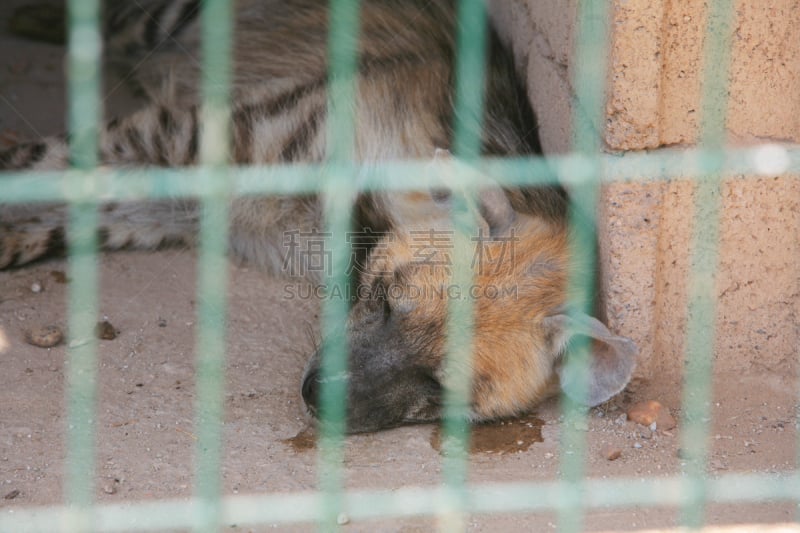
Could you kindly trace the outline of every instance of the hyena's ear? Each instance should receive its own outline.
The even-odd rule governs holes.
[[[517,214],[513,208],[507,195],[497,182],[485,176],[485,185],[481,186],[476,199],[477,205],[473,204],[492,237],[507,235],[517,219]],[[441,176],[444,183],[431,189],[431,196],[437,204],[449,207],[454,190],[452,184],[457,182],[445,174]],[[434,156],[434,163],[446,161],[453,162],[452,154],[447,150],[436,148]],[[470,167],[463,163],[459,166],[467,172],[476,172]]]
[[[490,235],[493,237],[509,235],[511,229],[517,221],[517,213],[513,208],[508,197],[502,188],[498,184],[493,184],[489,186],[481,189],[479,193],[479,211],[481,216],[485,221],[489,229]]]
[[[556,371],[559,375],[561,388],[570,398],[582,400],[591,407],[602,403],[621,391],[628,383],[634,369],[638,350],[634,342],[628,338],[614,335],[597,319],[584,315],[574,317],[561,314],[547,317],[542,322],[546,335],[551,341],[551,347],[555,352]],[[588,381],[584,384],[588,389],[581,394],[577,389],[580,385],[579,377],[566,362],[567,346],[576,335],[589,337],[591,349]]]

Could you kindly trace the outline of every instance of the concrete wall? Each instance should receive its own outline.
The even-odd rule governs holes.
[[[800,186],[795,176],[760,177],[729,176],[721,188],[722,213],[720,260],[717,281],[718,305],[716,371],[768,370],[781,373],[794,372],[800,338],[800,238]],[[664,183],[618,184],[604,188],[599,230],[609,326],[635,339],[643,352],[638,374],[645,378],[666,373],[674,376],[681,371],[685,341],[687,277],[693,217],[693,185],[690,179]],[[692,146],[697,140],[701,114],[700,96],[703,67],[702,51],[706,21],[705,2],[669,0],[615,0],[612,7],[604,141],[606,151],[656,151],[665,147]],[[800,0],[736,1],[729,88],[727,129],[729,142],[737,146],[761,142],[800,143]],[[574,103],[572,59],[575,0],[488,0],[491,14],[506,41],[512,44],[520,71],[525,75],[530,97],[540,121],[544,147],[550,153],[566,152],[570,146],[570,112]]]

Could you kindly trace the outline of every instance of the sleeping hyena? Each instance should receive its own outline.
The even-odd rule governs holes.
[[[563,359],[572,334],[592,337],[591,377],[582,396],[591,404],[603,402],[628,384],[637,351],[631,340],[611,334],[597,319],[565,315],[569,260],[566,192],[558,186],[507,190],[487,182],[471,204],[478,220],[478,236],[464,234],[449,222],[457,192],[433,183],[429,191],[361,193],[354,202],[354,230],[374,237],[353,253],[362,255],[353,284],[358,288],[345,330],[350,348],[347,407],[349,432],[370,431],[406,423],[437,420],[449,377],[444,374],[447,305],[453,295],[451,259],[460,253],[453,243],[464,241],[477,246],[469,263],[474,271],[474,285],[455,288],[476,297],[471,418],[477,421],[509,416],[529,409],[561,383],[567,391],[574,378],[566,373]],[[452,142],[453,105],[454,9],[452,0],[366,0],[362,2],[353,159],[365,164],[394,159],[425,159],[447,152]],[[235,64],[232,91],[232,163],[240,164],[319,162],[326,160],[327,9],[325,0],[240,0],[236,3]],[[191,0],[148,0],[107,6],[104,21],[108,65],[138,65],[131,77],[150,102],[135,114],[108,122],[101,130],[100,155],[103,164],[121,166],[183,166],[196,164],[201,126],[198,110],[197,63],[185,60],[184,53],[198,50],[198,2]],[[322,202],[317,196],[249,197],[231,201],[230,252],[274,274],[286,273],[288,235],[294,236],[291,245],[302,248],[321,227]],[[480,134],[482,153],[490,157],[539,153],[535,122],[526,98],[515,81],[512,62],[492,34],[484,93],[484,117],[470,122],[483,125]],[[200,217],[196,203],[186,200],[120,203],[101,206],[99,231],[104,249],[157,247],[165,243],[192,244]],[[66,215],[63,206],[0,205],[0,269],[21,265],[41,257],[62,245]],[[68,167],[66,142],[56,138],[14,146],[0,154],[0,169],[58,169]],[[310,411],[316,414],[320,376],[319,354],[311,355],[300,390]],[[305,269],[309,283],[320,283],[316,269]],[[421,251],[419,235],[450,237],[428,240]]]

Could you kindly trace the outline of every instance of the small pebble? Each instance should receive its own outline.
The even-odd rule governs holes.
[[[112,340],[116,338],[119,332],[108,320],[104,320],[97,323],[95,330],[96,335],[99,339],[106,340]]]
[[[622,451],[619,447],[611,445],[605,445],[601,450],[601,454],[605,459],[609,461],[613,461],[617,459],[622,455]]]
[[[116,484],[112,483],[110,483],[103,486],[103,492],[107,494],[115,494],[117,493],[117,489]]]
[[[676,421],[670,414],[668,409],[658,402],[652,400],[637,403],[630,407],[627,412],[628,419],[634,422],[648,427],[654,423],[662,430],[670,430],[676,427]]]
[[[342,512],[337,517],[337,524],[340,525],[345,525],[349,523],[350,521],[349,517],[346,513]]]
[[[636,449],[640,449],[642,448],[642,444],[637,442],[633,444],[633,447]]]
[[[31,286],[30,288],[31,292],[36,293],[40,293],[42,290],[42,285],[38,282],[34,282]]]
[[[30,329],[25,332],[25,341],[32,345],[44,348],[49,348],[57,345],[62,342],[64,335],[61,329],[57,326],[53,325],[47,326],[38,326]]]
[[[627,415],[624,413],[620,415],[614,420],[614,424],[620,425],[624,425],[626,424],[628,419]]]
[[[17,489],[15,489],[5,494],[4,499],[9,500],[10,500],[14,499],[20,495],[20,491]]]

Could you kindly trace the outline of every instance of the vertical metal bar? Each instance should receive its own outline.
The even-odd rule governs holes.
[[[95,481],[94,477],[95,469],[94,453],[95,448],[96,392],[96,356],[97,344],[94,334],[94,326],[97,314],[97,243],[96,234],[97,220],[96,205],[92,203],[80,203],[69,206],[69,273],[71,281],[69,289],[68,310],[69,315],[68,326],[69,340],[67,370],[67,444],[65,492],[65,501],[76,507],[74,530],[84,530],[89,527],[89,512],[94,500]],[[83,512],[88,513],[79,518]]]
[[[487,14],[484,2],[479,0],[461,0],[459,3],[456,40],[457,48],[456,59],[455,114],[453,151],[460,159],[475,160],[480,156],[482,119],[484,104],[487,40]]]
[[[682,523],[689,527],[700,527],[704,520],[707,486],[706,471],[711,413],[711,385],[715,342],[716,312],[716,272],[719,252],[720,196],[720,172],[725,162],[722,158],[707,157],[700,164],[700,174],[696,177],[694,230],[693,234],[687,317],[687,349],[684,380],[682,433],[681,446],[686,455],[686,492],[693,495],[682,509]],[[704,48],[704,75],[701,141],[705,148],[715,149],[724,146],[726,114],[728,100],[727,93],[731,30],[734,11],[732,0],[720,0],[708,3],[708,17]]]
[[[222,426],[224,391],[226,318],[227,312],[227,263],[225,257],[228,236],[229,186],[226,169],[229,143],[229,95],[232,40],[232,9],[230,0],[204,0],[202,14],[202,53],[203,65],[202,92],[203,96],[201,142],[201,162],[205,170],[204,180],[208,194],[203,198],[201,222],[198,273],[198,320],[196,353],[196,430],[198,438],[196,450],[196,484],[195,491],[199,504],[195,525],[195,531],[218,531],[221,520],[221,494]]]
[[[355,194],[353,176],[347,172],[347,163],[352,162],[355,143],[355,106],[360,4],[359,0],[332,0],[330,4],[328,46],[329,51],[327,144],[329,168],[323,190],[325,229],[334,238],[327,286],[343,288],[349,283],[346,274],[350,253],[344,243],[344,236],[350,229],[350,212]],[[343,449],[346,420],[348,347],[343,325],[348,313],[348,301],[344,298],[327,298],[323,304],[322,323],[324,341],[321,368],[322,384],[320,390],[320,427],[319,484],[322,491],[322,516],[318,527],[324,531],[337,529],[337,517],[343,506]]]
[[[603,116],[606,89],[608,8],[605,2],[579,0],[577,14],[574,82],[576,100],[573,104],[573,149],[576,153],[588,156],[597,155],[602,148]],[[594,275],[596,260],[596,207],[598,199],[601,168],[587,160],[585,164],[575,168],[576,175],[565,177],[569,179],[580,178],[582,182],[570,190],[570,257],[573,265],[568,282],[570,300],[568,304],[570,314],[591,313],[593,307]],[[566,532],[580,531],[583,525],[584,511],[581,504],[581,493],[585,471],[586,436],[580,428],[585,422],[587,414],[584,401],[581,397],[589,387],[578,386],[571,396],[563,395],[564,421],[562,433],[561,476],[567,483],[564,497],[567,504],[559,510],[559,530]],[[579,337],[572,343],[566,364],[571,367],[570,372],[579,376],[578,382],[588,384],[589,374],[590,343],[588,339]]]
[[[443,480],[445,487],[445,505],[439,517],[439,528],[446,531],[461,531],[465,529],[468,502],[466,486],[469,466],[468,455],[470,432],[469,421],[472,387],[472,361],[474,344],[475,302],[468,298],[448,298],[447,336],[445,370],[443,437],[447,444],[443,461]],[[453,151],[456,158],[473,162],[480,156],[485,81],[487,38],[487,19],[486,8],[482,0],[461,0],[458,5],[456,42],[454,135]],[[473,282],[471,237],[477,234],[477,222],[468,207],[469,199],[476,191],[465,189],[466,195],[453,195],[453,225],[452,286],[460,288],[460,293],[466,295]]]
[[[96,205],[90,200],[94,181],[87,172],[83,190],[75,191],[79,201],[69,206],[69,272],[71,280],[68,299],[69,322],[68,326],[67,385],[66,477],[64,487],[66,502],[75,508],[65,529],[79,531],[90,529],[92,524],[91,511],[94,500],[96,392],[96,340],[94,336],[94,325],[97,314],[97,301],[96,226],[97,222]],[[78,171],[88,172],[97,165],[97,128],[99,116],[99,87],[100,39],[98,27],[98,0],[71,0],[68,5],[69,27],[68,71],[69,99],[70,161]]]
[[[69,13],[69,48],[67,57],[69,77],[69,102],[70,158],[73,167],[84,170],[91,169],[97,165],[98,125],[101,114],[101,108],[99,96],[99,72],[101,53],[100,35],[98,26],[99,8],[99,0],[70,0],[68,5]]]

